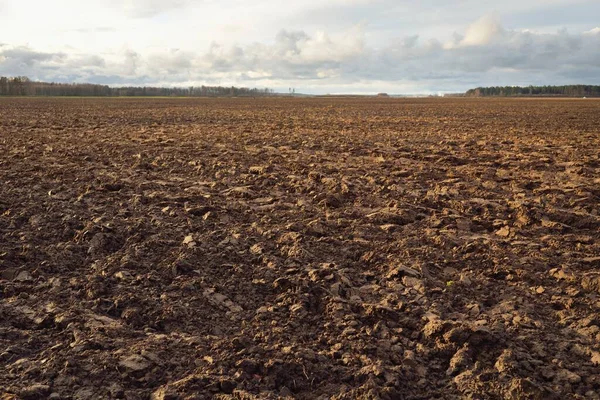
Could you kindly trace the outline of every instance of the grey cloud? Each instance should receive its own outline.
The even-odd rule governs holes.
[[[141,58],[140,54],[132,50],[127,49],[124,54],[124,66],[125,68],[124,73],[127,75],[135,75],[137,71]]]
[[[558,71],[570,66],[590,65],[596,68],[600,67],[600,54],[596,49],[600,49],[600,35],[569,34],[566,30],[553,34],[536,34],[529,32],[505,31],[492,38],[489,43],[476,46],[462,46],[448,49],[443,56],[451,61],[454,68],[470,71],[487,71],[494,68],[511,68],[526,71]]]
[[[412,35],[414,36],[410,36],[403,38],[399,44],[399,45],[404,48],[414,48],[416,45],[419,38],[419,35]]]
[[[46,71],[52,71],[65,62],[66,55],[62,53],[47,53],[35,51],[26,47],[14,47],[4,46],[0,48],[0,75],[17,76],[15,75],[26,76],[34,79],[40,76],[45,76]]]
[[[81,56],[72,57],[69,62],[69,66],[75,68],[101,68],[106,66],[106,60],[98,55],[83,55]]]
[[[30,67],[37,63],[53,60],[59,60],[64,59],[65,55],[62,53],[47,53],[34,51],[26,47],[17,47],[15,48],[3,50],[0,54],[10,62],[16,63]]]
[[[600,68],[600,33],[573,34],[563,31],[552,34],[540,34],[507,30],[491,19],[483,19],[469,28],[465,35],[457,35],[446,44],[436,40],[420,42],[418,36],[410,36],[396,41],[378,50],[358,47],[352,47],[359,52],[348,51],[348,45],[338,41],[326,39],[318,41],[303,32],[280,32],[272,46],[256,46],[245,49],[245,56],[228,58],[223,50],[218,65],[219,70],[269,70],[274,78],[320,79],[319,72],[325,69],[334,69],[349,82],[376,77],[381,80],[398,80],[410,75],[413,80],[428,79],[441,75],[453,74],[456,78],[472,73],[486,73],[493,70],[514,70],[514,75],[551,71],[556,76],[573,76],[573,69]],[[321,50],[315,58],[315,47]],[[356,38],[357,44],[361,38]]]
[[[121,62],[115,59],[111,61],[95,55],[69,55],[54,53],[40,53],[28,48],[0,47],[0,73],[12,75],[28,75],[40,79],[51,80],[55,77],[75,77],[74,80],[108,84],[219,84],[225,82],[241,85],[277,85],[286,86],[288,82],[315,87],[360,87],[370,82],[379,82],[383,85],[405,83],[422,87],[426,90],[461,91],[477,85],[600,83],[600,28],[584,33],[571,33],[564,30],[551,34],[544,34],[506,29],[493,19],[483,18],[447,40],[422,39],[417,35],[402,37],[376,48],[366,46],[360,29],[348,31],[344,36],[310,35],[303,31],[280,30],[271,43],[255,43],[246,45],[224,46],[214,43],[204,52],[195,52],[173,49],[157,54],[141,54],[130,49],[121,54]]]
[[[146,60],[147,68],[147,73],[151,76],[160,77],[162,81],[166,76],[171,76],[185,73],[189,77],[189,71],[193,66],[194,54],[176,49],[173,49],[163,54],[157,54],[148,56]]]
[[[276,53],[282,56],[292,55],[296,55],[300,54],[301,50],[301,43],[306,41],[310,38],[305,32],[301,31],[289,32],[285,30],[281,30],[277,35],[275,39],[275,44],[274,49]]]
[[[16,76],[17,75],[24,75],[36,80],[57,81],[78,81],[102,73],[103,70],[108,67],[106,60],[98,55],[80,54],[68,55],[64,53],[49,53],[39,52],[27,47],[22,46],[13,48],[5,46],[4,48],[0,47],[0,75]]]

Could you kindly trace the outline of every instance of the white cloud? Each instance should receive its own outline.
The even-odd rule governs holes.
[[[585,32],[584,33],[584,34],[593,35],[599,35],[600,33],[600,27],[597,27]]]
[[[497,19],[493,16],[487,15],[478,20],[469,26],[460,44],[464,46],[479,46],[488,44],[495,38],[503,34],[504,30]]]

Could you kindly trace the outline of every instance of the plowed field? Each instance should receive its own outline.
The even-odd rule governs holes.
[[[360,399],[503,399],[600,398],[600,100],[378,99],[325,98],[311,99],[4,99],[0,100],[0,399]]]

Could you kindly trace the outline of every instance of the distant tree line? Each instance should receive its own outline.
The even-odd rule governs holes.
[[[0,77],[0,96],[125,96],[163,96],[186,97],[244,97],[270,96],[274,94],[273,90],[266,89],[213,86],[192,86],[185,88],[145,87],[111,87],[104,85],[81,83],[53,83],[33,81],[23,76],[15,77]]]
[[[521,87],[517,86],[491,87],[480,87],[475,89],[471,89],[466,92],[466,96],[480,97],[491,96],[505,96],[509,97],[518,96],[552,96],[575,97],[600,97],[600,86],[586,85],[567,85],[563,86],[535,86]]]

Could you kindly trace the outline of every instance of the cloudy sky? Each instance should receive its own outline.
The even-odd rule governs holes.
[[[600,84],[600,0],[594,0],[377,0],[85,0],[0,0],[0,76],[26,75],[34,80],[168,86],[213,85],[232,85],[270,88],[286,92],[290,86],[303,93],[429,93],[463,91],[472,87],[488,85],[571,84],[577,83]]]

